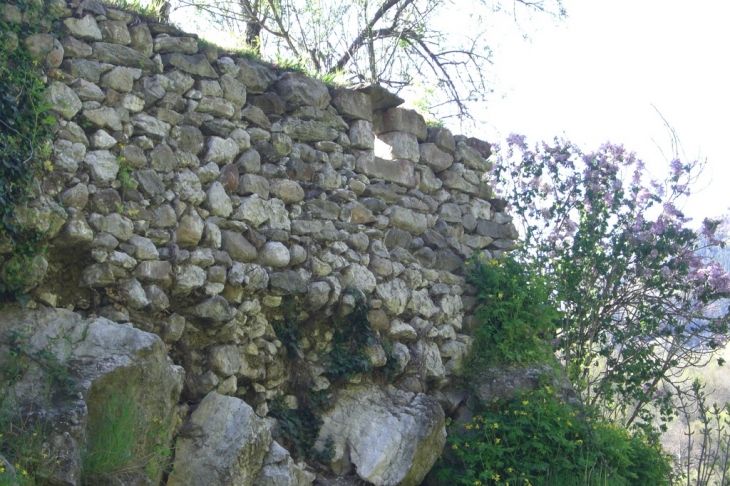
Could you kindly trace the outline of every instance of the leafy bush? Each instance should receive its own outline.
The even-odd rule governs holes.
[[[630,433],[622,427],[584,414],[581,410],[562,401],[548,385],[535,391],[522,394],[512,401],[498,401],[488,404],[467,423],[450,423],[446,452],[431,474],[440,484],[456,484],[473,486],[502,484],[567,486],[574,485],[660,486],[667,484],[671,469],[669,460],[660,447],[656,436],[647,436],[641,431]]]
[[[552,350],[545,338],[552,336],[555,331],[559,314],[549,302],[550,288],[545,279],[523,262],[518,262],[512,255],[501,259],[488,261],[478,258],[473,258],[466,263],[469,270],[467,281],[477,287],[477,300],[478,308],[476,314],[480,324],[474,332],[474,340],[465,364],[464,375],[469,376],[479,372],[487,366],[508,363],[525,364],[548,360],[552,355]]]

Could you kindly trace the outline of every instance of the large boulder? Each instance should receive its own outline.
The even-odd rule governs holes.
[[[361,479],[377,486],[412,486],[420,484],[441,453],[445,443],[446,435],[443,410],[436,399],[423,394],[416,394],[394,389],[385,389],[370,385],[362,385],[341,390],[333,407],[323,415],[323,422],[316,447],[323,449],[328,441],[333,445],[334,455],[331,465],[334,472],[341,475],[349,472],[354,468]]]
[[[240,399],[211,392],[202,401],[198,407],[192,414],[186,428],[198,432],[180,437],[177,442],[173,470],[167,482],[167,486],[228,486],[253,484],[264,463],[264,459],[271,442],[271,434],[265,422],[257,416],[252,408]]]
[[[120,325],[101,317],[86,318],[66,309],[41,309],[33,310],[7,309],[0,312],[0,363],[19,365],[19,373],[12,384],[4,380],[3,387],[12,385],[20,416],[39,417],[48,425],[44,443],[48,456],[59,465],[48,479],[49,484],[81,485],[80,451],[84,449],[84,442],[94,440],[94,425],[107,420],[110,408],[121,403],[131,404],[135,418],[135,436],[140,438],[131,454],[130,463],[143,467],[160,447],[171,448],[171,434],[184,374],[181,367],[173,365],[160,338],[127,325]],[[160,471],[149,479],[159,483]],[[149,433],[153,428],[162,432],[154,437]],[[23,351],[10,353],[10,345]],[[169,424],[164,432],[159,424]]]

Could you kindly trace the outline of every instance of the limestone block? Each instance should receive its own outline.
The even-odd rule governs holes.
[[[274,85],[275,92],[285,101],[297,105],[308,105],[323,110],[327,107],[331,99],[330,95],[327,88],[324,83],[320,81],[299,73],[293,72],[285,72]]]
[[[420,484],[441,453],[445,443],[446,435],[443,411],[435,398],[425,395],[390,389],[383,390],[370,384],[341,390],[333,407],[323,415],[323,422],[317,444],[321,449],[327,439],[333,440],[335,455],[331,464],[335,472],[341,474],[354,468],[361,479],[377,486],[414,486]]]
[[[69,17],[63,20],[63,28],[67,33],[73,37],[83,40],[98,41],[102,41],[102,34],[96,21],[92,15],[88,14],[81,18]]]
[[[356,120],[351,123],[348,134],[348,139],[349,137],[351,147],[356,149],[373,150],[375,146],[375,137],[371,123],[366,120]]]
[[[358,154],[356,161],[355,171],[366,175],[370,177],[379,178],[402,185],[409,188],[417,187],[417,179],[413,162],[403,159],[390,161],[381,158],[375,157],[372,151],[363,151]]]
[[[453,157],[439,148],[435,143],[424,143],[419,146],[420,156],[420,162],[426,165],[436,173],[440,172],[450,167],[453,163]]]
[[[125,22],[117,20],[107,20],[99,23],[98,26],[104,41],[116,44],[127,45],[131,44],[131,37]]]
[[[102,42],[94,42],[92,45],[92,56],[98,61],[115,65],[142,69],[144,73],[149,74],[157,71],[157,68],[153,61],[139,52],[131,48],[122,45]]]
[[[153,49],[155,53],[163,54],[170,53],[196,54],[198,51],[198,39],[191,37],[155,37],[153,45]]]
[[[217,79],[219,77],[204,54],[187,55],[178,52],[162,55],[162,62],[165,67],[174,67],[186,73],[198,76]]]
[[[60,82],[54,81],[48,88],[46,92],[46,101],[51,104],[51,110],[54,111],[64,118],[69,120],[75,116],[82,107],[81,101],[75,92],[71,88]]]
[[[415,135],[420,142],[425,142],[427,138],[427,128],[424,120],[422,116],[414,111],[401,108],[390,108],[385,111],[376,113],[373,119],[373,123],[374,129],[377,134],[399,131],[407,132]]]
[[[351,89],[341,88],[335,88],[330,93],[332,99],[331,103],[345,119],[357,119],[371,121],[373,108],[370,96],[360,92]]]
[[[407,284],[398,277],[390,281],[382,283],[375,288],[375,293],[383,302],[384,308],[393,316],[398,316],[404,312],[410,296],[410,290]]]
[[[374,150],[375,156],[388,160],[405,159],[415,162],[419,161],[420,155],[418,142],[415,135],[405,132],[389,132],[378,136],[375,140],[374,145]]]

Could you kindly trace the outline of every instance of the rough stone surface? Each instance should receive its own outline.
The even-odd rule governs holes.
[[[377,486],[418,485],[441,453],[445,443],[446,435],[443,410],[435,399],[421,394],[363,386],[348,388],[340,392],[334,407],[323,415],[324,423],[320,431],[318,446],[322,448],[329,437],[334,443],[335,455],[332,462],[333,469],[339,473],[347,472],[354,466],[359,477]]]
[[[172,472],[167,482],[169,486],[227,486],[235,484],[252,484],[262,466],[271,438],[270,433],[264,421],[256,415],[251,407],[238,398],[224,396],[212,391],[203,400],[189,419],[191,424],[200,430],[200,437],[182,438],[177,441],[175,459]]]

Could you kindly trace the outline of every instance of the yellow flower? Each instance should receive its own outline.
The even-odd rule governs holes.
[[[500,478],[500,475],[498,474],[493,474],[491,478],[496,482],[499,482]]]
[[[509,473],[511,473],[515,470],[511,467],[510,467],[507,469]]]
[[[498,423],[493,423],[492,428],[496,429],[500,428],[499,427]]]
[[[457,444],[453,444],[452,447],[453,450],[458,450],[458,446]]]
[[[470,430],[474,427],[473,426],[472,424],[468,424],[464,427],[468,430]]]
[[[498,293],[498,299],[500,299],[500,301],[503,297],[503,293],[499,292],[501,293]]]
[[[501,440],[500,438],[495,438],[494,441],[495,444],[500,444]]]
[[[4,473],[5,471],[5,470],[4,466],[0,465],[0,474]]]
[[[528,405],[529,403],[529,401],[527,400],[523,400],[522,403],[522,405]]]
[[[24,476],[28,476],[28,473],[24,468],[21,472],[22,475]]]

